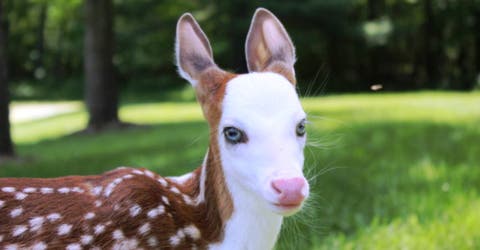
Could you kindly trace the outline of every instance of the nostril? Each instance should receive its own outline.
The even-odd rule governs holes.
[[[277,194],[281,194],[282,192],[281,186],[283,185],[280,184],[280,180],[275,180],[271,182],[271,187],[272,185],[273,190],[275,190]]]

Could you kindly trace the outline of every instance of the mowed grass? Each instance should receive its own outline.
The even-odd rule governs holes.
[[[422,93],[342,95],[303,99],[304,106],[309,115],[309,145],[305,151],[306,157],[305,171],[311,183],[312,195],[302,212],[286,220],[277,249],[480,249],[480,93],[421,92]],[[121,118],[126,121],[151,125],[150,127],[96,135],[66,136],[84,127],[87,115],[81,110],[41,120],[14,123],[13,134],[21,161],[0,167],[0,176],[48,177],[77,174],[96,174],[120,166],[143,166],[165,175],[176,175],[190,171],[200,164],[208,144],[208,128],[202,118],[200,109],[195,103],[147,103],[124,105],[121,110]]]

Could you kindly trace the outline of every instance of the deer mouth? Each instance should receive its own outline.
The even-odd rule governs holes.
[[[270,204],[273,209],[273,211],[281,215],[285,216],[289,216],[294,214],[300,210],[303,204],[303,202],[299,202],[301,203],[286,203],[288,204],[280,203],[270,203]]]

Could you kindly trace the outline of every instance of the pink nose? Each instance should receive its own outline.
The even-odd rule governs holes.
[[[304,200],[306,196],[308,191],[306,186],[307,184],[304,178],[296,177],[297,178],[279,179],[273,180],[271,184],[274,190],[278,193],[279,197],[279,205],[289,206],[300,205],[303,200]]]

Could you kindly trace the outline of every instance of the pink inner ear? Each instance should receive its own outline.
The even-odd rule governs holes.
[[[265,20],[262,27],[263,29],[263,33],[265,42],[267,46],[272,52],[281,51],[282,48],[285,43],[285,39],[281,31],[275,24],[273,20],[268,19],[266,20]]]
[[[196,52],[194,53],[199,54],[202,56],[206,56],[204,57],[209,58],[210,56],[207,51],[201,40],[196,34],[191,24],[187,23],[186,22],[181,30],[181,37],[183,38],[181,41],[182,45],[181,43],[182,49],[184,49],[186,53]]]

